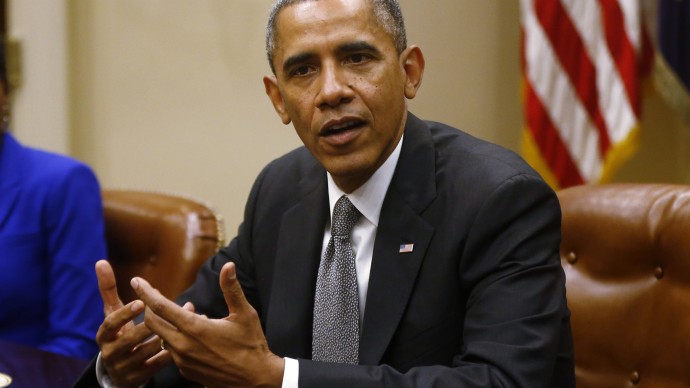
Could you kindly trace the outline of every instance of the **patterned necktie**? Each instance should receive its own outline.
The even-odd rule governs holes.
[[[350,238],[351,231],[361,214],[344,194],[335,204],[332,221],[331,236],[319,268],[316,287],[313,325],[312,360],[356,364],[358,363],[359,332],[359,300],[354,253],[352,249]]]

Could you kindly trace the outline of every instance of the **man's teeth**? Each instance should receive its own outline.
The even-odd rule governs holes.
[[[353,126],[357,123],[351,121],[349,122],[344,123],[336,125],[335,125],[329,128],[329,131],[336,131],[348,128]]]

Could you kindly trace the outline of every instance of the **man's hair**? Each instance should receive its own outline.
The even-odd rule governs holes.
[[[375,16],[379,24],[384,30],[393,40],[398,54],[402,53],[407,46],[407,42],[403,16],[399,4],[397,0],[367,0],[372,7]],[[266,52],[270,67],[275,75],[275,68],[273,62],[273,54],[276,47],[276,19],[281,10],[288,6],[309,1],[320,1],[318,0],[277,0],[270,12],[266,32]]]

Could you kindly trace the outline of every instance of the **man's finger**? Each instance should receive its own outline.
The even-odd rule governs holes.
[[[195,312],[195,307],[192,302],[188,301],[181,307],[184,309],[191,312]]]
[[[136,366],[143,362],[160,351],[160,341],[156,340],[157,346],[147,346],[151,342],[153,337],[158,338],[143,324],[139,324],[124,332],[116,341],[102,343],[101,352],[105,361],[106,357],[110,360],[117,359],[124,363]],[[124,357],[126,361],[120,359]]]
[[[172,342],[182,328],[180,329],[171,323],[155,313],[153,310],[147,307],[145,311],[145,318],[144,322],[147,327],[153,332],[168,342]]]
[[[160,350],[160,338],[154,335],[144,342],[140,343],[133,349],[129,349],[127,352],[117,356],[115,364],[106,364],[105,358],[102,358],[105,367],[109,369],[109,373],[117,375],[117,370],[126,371],[125,373],[128,377],[129,382],[121,381],[119,386],[125,386],[135,382],[139,386],[143,386],[154,374],[172,360],[172,356],[170,352]],[[118,382],[112,381],[117,384]]]
[[[112,268],[106,260],[99,260],[95,265],[95,270],[98,282],[99,291],[104,303],[104,312],[106,316],[124,306],[118,295],[115,276]]]
[[[159,291],[154,288],[144,279],[139,277],[134,277],[131,282],[132,287],[138,296],[151,311],[157,316],[168,322],[178,329],[184,327],[186,322],[193,318],[195,314],[188,310],[181,307],[172,301],[163,296]]]
[[[116,338],[124,326],[131,324],[133,326],[132,320],[144,311],[144,304],[139,299],[131,302],[123,308],[117,309],[106,316],[97,333],[96,338],[98,342],[106,341],[110,341]]]
[[[247,309],[249,306],[236,275],[236,268],[234,263],[230,262],[225,264],[221,269],[220,280],[220,286],[224,296],[226,303],[231,315],[234,314],[238,314],[242,315]]]
[[[172,324],[158,315],[151,309],[147,307],[145,311],[145,325],[153,332],[157,334],[158,341],[157,345],[159,348],[163,348],[163,340],[167,345],[166,350],[174,349],[175,345],[186,335],[189,333],[186,331],[194,325],[176,327]],[[187,302],[181,307],[186,311],[193,313],[195,308],[191,302]]]

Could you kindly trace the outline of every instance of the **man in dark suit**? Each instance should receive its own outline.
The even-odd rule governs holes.
[[[158,371],[172,361],[184,378],[209,386],[392,387],[487,387],[491,386],[564,387],[574,386],[572,344],[563,274],[558,255],[560,240],[560,210],[554,192],[517,155],[442,124],[420,120],[407,111],[406,98],[414,98],[423,78],[424,60],[420,47],[407,45],[400,10],[395,0],[323,0],[315,1],[279,1],[272,12],[267,33],[267,51],[273,74],[264,78],[265,89],[283,123],[292,123],[305,146],[270,163],[260,174],[250,194],[243,223],[236,238],[203,266],[194,285],[174,303],[164,298],[143,279],[134,277],[131,284],[141,299],[124,307],[115,294],[113,273],[105,261],[96,266],[107,314],[99,333],[101,380],[121,385],[179,385],[181,376]],[[355,362],[315,361],[315,336],[320,333],[314,299],[319,297],[321,269],[329,251],[333,206],[344,195],[361,214],[349,236],[355,261],[359,326],[354,342]],[[134,325],[131,320],[145,309],[145,324]],[[344,343],[328,343],[339,353]]]

